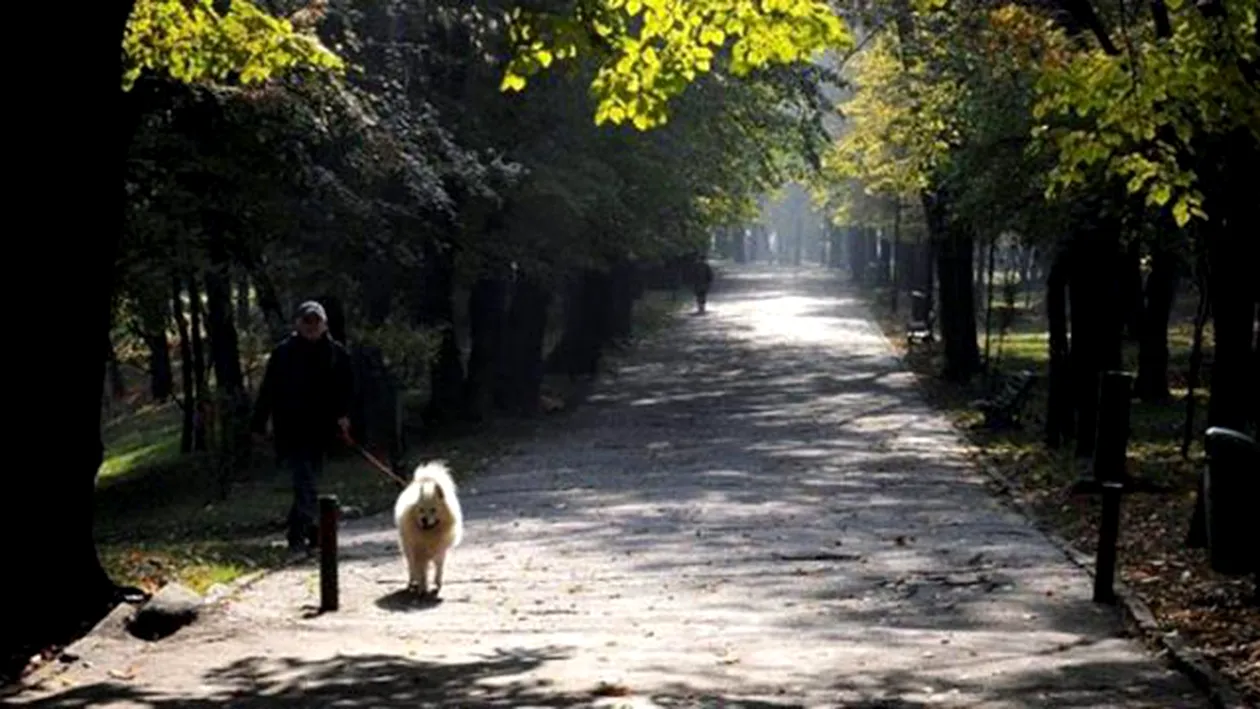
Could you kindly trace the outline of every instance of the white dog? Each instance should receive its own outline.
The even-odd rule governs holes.
[[[443,580],[443,567],[447,552],[461,542],[463,531],[462,513],[455,486],[447,466],[438,460],[419,465],[415,470],[412,482],[400,493],[395,506],[395,522],[399,533],[400,547],[409,571],[409,589],[417,590],[422,595],[428,595],[427,573],[430,562],[434,565],[434,597],[439,593]]]

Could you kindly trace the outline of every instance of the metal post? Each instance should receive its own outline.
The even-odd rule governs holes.
[[[321,495],[319,500],[320,588],[320,612],[337,611],[339,606],[337,530],[339,511],[338,498],[333,495]]]
[[[1114,582],[1120,515],[1120,505],[1124,487],[1122,483],[1113,481],[1102,482],[1102,514],[1100,522],[1099,538],[1094,579],[1093,601],[1097,603],[1111,604],[1115,602]]]
[[[1120,520],[1121,502],[1127,477],[1125,468],[1130,419],[1130,404],[1132,376],[1124,372],[1108,371],[1102,377],[1098,416],[1098,424],[1094,458],[1094,477],[1101,485],[1102,507],[1095,570],[1093,600],[1098,603],[1115,603],[1114,583]]]

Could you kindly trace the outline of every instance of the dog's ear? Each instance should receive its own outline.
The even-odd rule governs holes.
[[[435,494],[438,499],[445,500],[445,494],[444,489],[442,485],[435,485]]]

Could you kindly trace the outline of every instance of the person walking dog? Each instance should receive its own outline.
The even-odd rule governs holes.
[[[295,318],[295,330],[271,352],[255,405],[251,427],[256,440],[265,440],[268,418],[272,424],[272,436],[278,458],[291,474],[294,498],[288,516],[287,542],[291,553],[306,553],[318,546],[317,501],[317,484],[326,454],[335,437],[346,439],[350,430],[349,411],[352,397],[353,375],[347,349],[329,335],[325,308],[317,301],[305,301],[298,307]]]

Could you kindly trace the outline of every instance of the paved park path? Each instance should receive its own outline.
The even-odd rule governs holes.
[[[1089,603],[1089,579],[1029,524],[991,498],[947,421],[923,404],[863,306],[834,276],[821,270],[731,266],[718,280],[707,317],[686,316],[644,345],[580,409],[545,426],[544,433],[463,486],[468,533],[448,566],[442,605],[413,607],[398,592],[405,578],[389,519],[377,517],[345,525],[340,613],[305,619],[301,608],[318,598],[313,565],[270,574],[200,622],[157,644],[105,638],[43,696],[46,706],[630,707],[1047,707],[1206,707],[1186,681],[1123,636],[1114,614]]]

